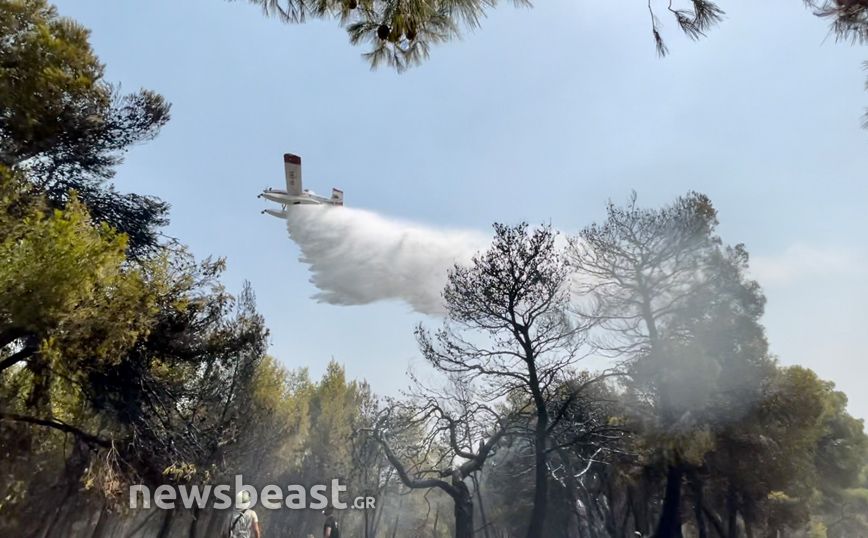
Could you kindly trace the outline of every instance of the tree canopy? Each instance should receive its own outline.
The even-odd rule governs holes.
[[[390,0],[246,0],[260,7],[265,15],[292,24],[303,23],[310,18],[323,19],[337,19],[346,30],[351,44],[355,46],[370,43],[371,49],[362,55],[374,69],[385,63],[401,72],[420,64],[429,57],[431,47],[460,37],[463,31],[478,28],[488,11],[500,6],[497,0],[434,0],[407,2]],[[693,40],[702,38],[723,20],[725,13],[717,1],[705,0],[684,0],[677,2],[648,2],[645,7],[648,11],[652,39],[659,56],[666,56],[669,52],[661,31],[661,16],[671,17],[683,33]],[[862,44],[868,40],[868,4],[863,0],[801,0],[815,16],[830,19],[832,29],[838,38]],[[512,0],[515,7],[532,7],[530,0]],[[643,4],[635,3],[636,7],[641,9]]]
[[[351,46],[367,45],[369,49],[361,55],[373,70],[385,65],[400,73],[424,63],[430,56],[433,47],[460,38],[466,31],[478,28],[486,14],[501,4],[495,0],[336,0],[246,0],[260,7],[264,14],[289,24],[305,23],[310,18],[335,20],[346,30]],[[706,37],[710,31],[723,21],[725,14],[721,2],[709,0],[671,0],[667,2],[655,0],[644,3],[635,2],[634,9],[648,9],[650,37],[659,56],[664,58],[670,52],[662,31],[661,16],[673,20],[684,35],[695,41]],[[803,5],[814,15],[830,22],[830,30],[839,41],[861,44],[868,42],[868,3],[864,0],[802,0]],[[531,0],[511,0],[514,7],[532,7]],[[868,129],[868,114],[863,125]]]
[[[0,58],[0,162],[6,166],[28,168],[30,181],[40,188],[53,208],[63,208],[68,201],[70,189],[75,191],[96,222],[104,222],[128,236],[128,246],[133,256],[158,248],[159,228],[167,223],[168,204],[153,197],[118,193],[109,183],[129,146],[153,139],[169,119],[169,104],[158,94],[145,89],[133,94],[121,94],[120,87],[104,81],[104,68],[88,43],[89,31],[75,21],[60,16],[55,7],[42,0],[1,0],[0,8]]]

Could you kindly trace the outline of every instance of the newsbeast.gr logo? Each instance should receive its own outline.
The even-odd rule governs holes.
[[[179,486],[163,485],[156,488],[153,497],[154,504],[157,508],[165,510],[176,509],[178,501],[185,509],[191,509],[195,506],[201,509],[207,506],[212,493],[215,500],[213,509],[227,509],[233,506],[234,501],[240,493],[247,492],[249,496],[249,503],[245,503],[245,508],[252,508],[259,502],[265,509],[274,510],[283,508],[294,509],[323,509],[330,505],[334,508],[340,510],[348,508],[348,504],[341,501],[340,494],[348,489],[336,479],[331,480],[330,502],[326,494],[330,487],[323,485],[314,485],[308,489],[299,485],[286,485],[287,494],[284,498],[283,489],[276,485],[266,485],[259,493],[255,487],[243,484],[243,475],[236,475],[234,490],[229,485]],[[130,486],[130,509],[150,509],[152,496],[150,489],[143,485]],[[375,509],[374,497],[356,497],[349,506],[354,509]]]

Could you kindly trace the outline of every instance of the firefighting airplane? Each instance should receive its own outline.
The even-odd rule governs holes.
[[[286,219],[288,206],[295,205],[326,205],[343,206],[343,191],[333,188],[331,199],[315,195],[312,191],[302,188],[301,157],[291,154],[285,154],[284,159],[286,186],[286,190],[268,188],[257,197],[281,204],[281,209],[265,209],[261,213],[266,213],[279,218]]]

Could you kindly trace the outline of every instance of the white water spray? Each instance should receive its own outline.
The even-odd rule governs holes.
[[[448,271],[455,263],[466,264],[477,252],[486,250],[490,244],[490,237],[473,231],[438,230],[382,217],[374,213],[354,208],[333,208],[321,206],[295,206],[289,211],[287,225],[290,237],[301,249],[300,261],[310,265],[312,276],[310,280],[320,291],[312,297],[317,301],[338,305],[362,305],[389,300],[404,301],[420,314],[445,315],[445,309],[441,294],[446,284]]]

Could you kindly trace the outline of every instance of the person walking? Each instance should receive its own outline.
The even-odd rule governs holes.
[[[333,514],[333,507],[327,507],[323,512],[326,517],[323,529],[323,538],[340,538],[340,532],[338,524]]]
[[[237,494],[235,507],[227,521],[223,535],[226,538],[261,538],[257,515],[255,511],[249,508],[250,504],[250,497],[248,491],[242,491]]]

